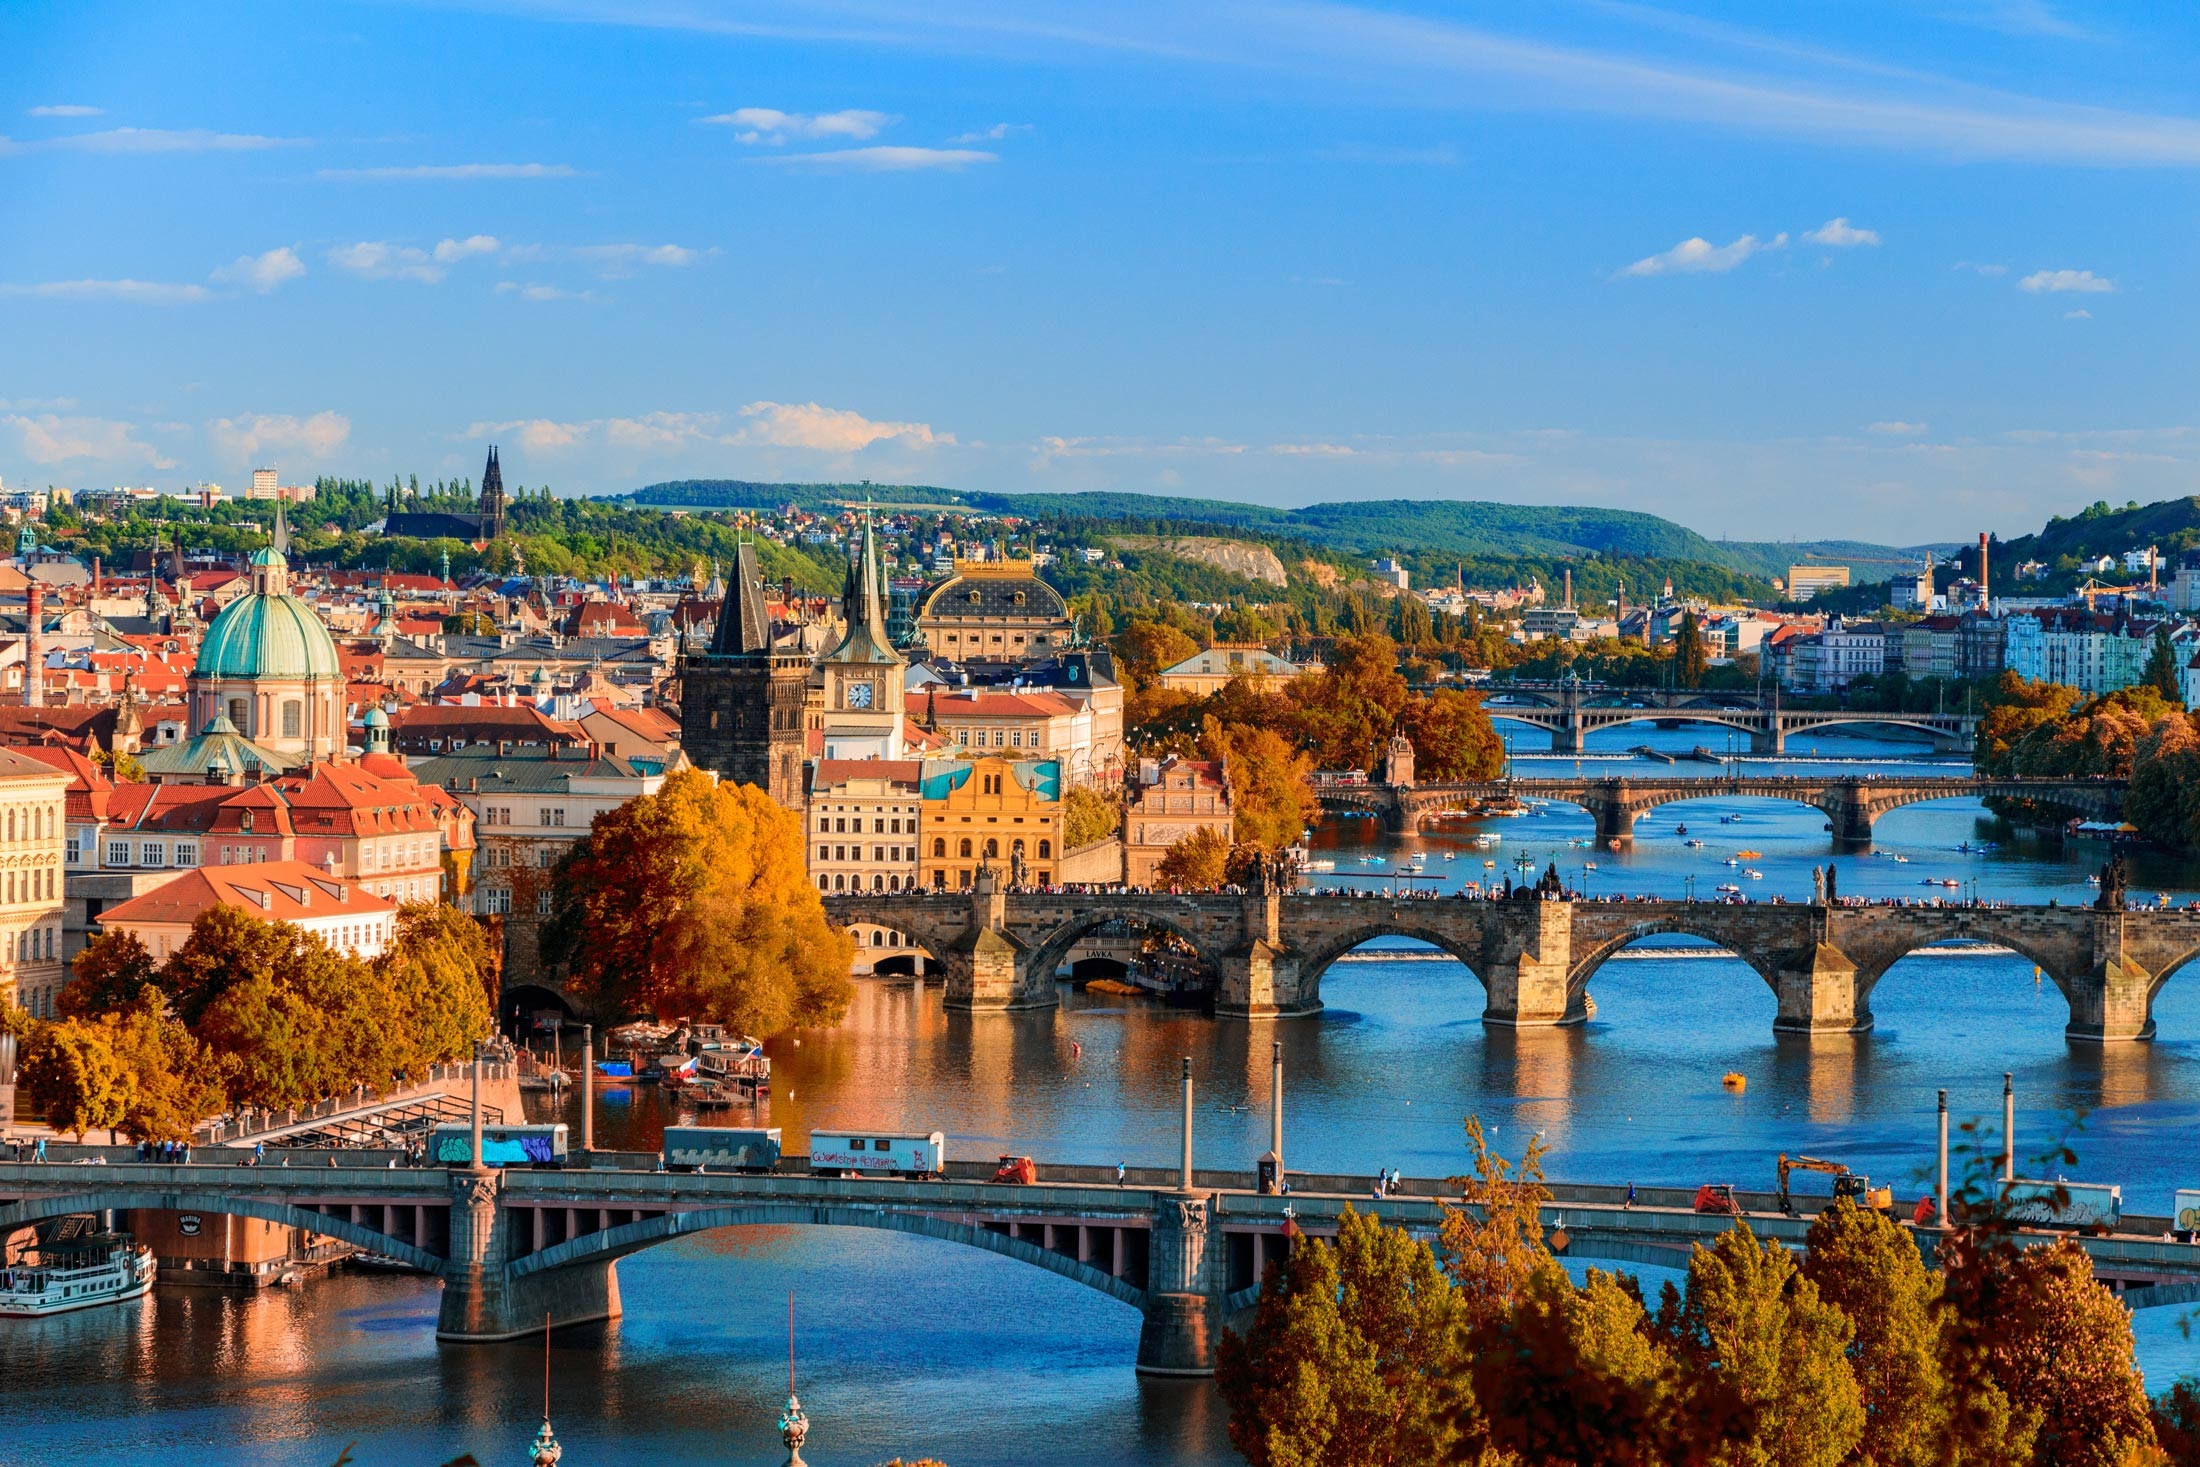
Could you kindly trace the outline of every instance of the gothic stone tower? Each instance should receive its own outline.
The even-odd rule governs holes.
[[[489,449],[479,499],[480,538],[485,541],[493,541],[502,535],[506,527],[506,502],[497,449],[493,444]]]
[[[689,761],[735,782],[758,785],[784,806],[799,809],[804,805],[803,768],[806,756],[804,713],[810,662],[801,650],[775,651],[771,623],[752,545],[741,545],[709,649],[682,657],[682,747]]]

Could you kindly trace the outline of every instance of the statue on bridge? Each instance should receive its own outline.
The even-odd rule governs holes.
[[[1814,865],[1812,869],[1812,901],[1814,905],[1826,905],[1828,893],[1827,874],[1825,868]]]
[[[2099,883],[2101,890],[2096,905],[2103,910],[2123,911],[2127,904],[2127,875],[2122,854],[2114,851],[2102,867]]]

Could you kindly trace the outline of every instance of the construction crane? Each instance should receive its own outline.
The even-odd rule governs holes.
[[[1790,1199],[1789,1181],[1791,1171],[1798,1169],[1827,1173],[1833,1177],[1833,1195],[1837,1198],[1846,1198],[1856,1205],[1883,1213],[1892,1213],[1893,1199],[1891,1187],[1872,1188],[1867,1177],[1853,1172],[1845,1164],[1806,1156],[1789,1157],[1783,1153],[1778,1158],[1778,1204],[1782,1212],[1793,1214],[1795,1210]]]

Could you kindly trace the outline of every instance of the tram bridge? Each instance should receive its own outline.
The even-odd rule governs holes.
[[[1884,712],[1862,710],[1782,707],[1777,694],[1768,697],[1740,691],[1625,689],[1573,684],[1499,685],[1487,690],[1483,707],[1488,715],[1548,731],[1553,752],[1583,754],[1590,733],[1640,722],[1709,724],[1747,733],[1752,754],[1783,755],[1789,736],[1857,724],[1906,729],[1928,736],[1935,752],[1970,753],[1980,718],[1970,713]]]
[[[1058,1004],[1057,969],[1077,940],[1104,924],[1119,921],[1167,933],[1189,946],[1215,977],[1214,1006],[1225,1017],[1293,1016],[1319,1011],[1321,975],[1342,955],[1374,939],[1408,937],[1456,957],[1483,986],[1485,1024],[1532,1028],[1583,1022],[1595,1012],[1590,986],[1604,961],[1644,937],[1684,933],[1731,951],[1761,977],[1776,998],[1775,1031],[1806,1034],[1859,1032],[1871,1028],[1870,994],[1885,972],[1909,952],[1952,941],[1987,942],[2015,949],[2052,979],[2068,1003],[2067,1037],[2096,1043],[2148,1039],[2155,1032],[2150,1006],[2165,981],[2200,952],[2200,911],[2048,906],[1863,906],[1646,900],[1489,900],[1253,890],[1241,893],[1070,892],[1007,890],[986,870],[969,893],[871,893],[828,896],[825,909],[836,923],[870,922],[899,932],[934,955],[949,1008],[1002,1011]]]
[[[1137,1368],[1153,1375],[1208,1375],[1221,1329],[1254,1304],[1266,1265],[1288,1253],[1291,1232],[1333,1233],[1347,1205],[1426,1235],[1437,1230],[1453,1188],[1438,1180],[1408,1180],[1399,1195],[1375,1198],[1374,1179],[1295,1174],[1289,1196],[1260,1195],[1246,1173],[1139,1170],[1119,1185],[1111,1168],[1043,1167],[1037,1185],[826,1177],[796,1170],[764,1175],[683,1174],[641,1169],[651,1158],[600,1152],[559,1171],[118,1162],[98,1167],[0,1162],[0,1234],[67,1213],[135,1209],[249,1217],[297,1227],[405,1261],[440,1280],[439,1340],[495,1341],[620,1314],[617,1259],[659,1243],[726,1226],[800,1224],[885,1229],[962,1244],[1025,1262],[1104,1293],[1143,1314]],[[1685,1267],[1688,1249],[1735,1226],[1730,1217],[1694,1213],[1686,1191],[1645,1189],[1631,1208],[1624,1188],[1557,1184],[1542,1216],[1567,1256]],[[2104,1278],[2143,1291],[2125,1295],[2133,1305],[2182,1302],[2200,1293],[2200,1246],[2166,1240],[2166,1219],[2149,1231],[2080,1238]],[[1770,1196],[1743,1194],[1748,1225],[1760,1235],[1800,1246],[1809,1220],[1775,1213]],[[991,1169],[951,1163],[951,1172],[989,1176]],[[1919,1230],[1928,1249],[1938,1234]]]
[[[2114,820],[2120,813],[2127,781],[2109,778],[1993,778],[1973,776],[1754,775],[1640,777],[1540,777],[1449,783],[1325,783],[1316,787],[1325,811],[1361,811],[1380,816],[1392,830],[1409,831],[1444,811],[1533,798],[1579,805],[1595,817],[1598,842],[1631,840],[1637,817],[1658,806],[1717,797],[1774,799],[1811,806],[1825,813],[1837,849],[1868,848],[1876,819],[1890,811],[1917,803],[1960,798],[2027,800],[2093,819]]]

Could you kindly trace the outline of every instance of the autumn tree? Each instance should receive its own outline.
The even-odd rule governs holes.
[[[1980,772],[2001,777],[2013,772],[2006,764],[2012,747],[2034,729],[2061,721],[2084,699],[2079,690],[2059,684],[2027,681],[2013,671],[2003,672],[1987,695],[1987,705],[1976,734],[1975,759]]]
[[[196,1123],[220,1109],[225,1096],[218,1082],[219,1066],[215,1057],[167,1007],[165,996],[155,987],[142,988],[133,1007],[105,1019],[111,1048],[129,1077],[128,1092],[119,1124],[122,1131],[138,1139],[153,1141],[187,1141]]]
[[[1253,1323],[1244,1337],[1225,1331],[1217,1356],[1216,1381],[1229,1410],[1230,1440],[1252,1467],[1414,1467],[1446,1460],[1455,1444],[1465,1376],[1460,1351],[1460,1300],[1427,1245],[1347,1206],[1335,1244],[1303,1238],[1264,1283]]]
[[[193,1032],[220,1057],[224,1089],[232,1105],[277,1108],[308,1105],[328,1094],[337,1083],[325,1052],[329,1041],[327,1020],[299,990],[265,973],[256,973],[225,987],[203,1012]]]
[[[442,903],[415,903],[400,909],[396,937],[374,965],[389,999],[398,1046],[389,1063],[409,1073],[435,1063],[468,1058],[475,1044],[494,1029],[499,963],[482,925],[456,908]]]
[[[1723,1467],[1831,1467],[1846,1460],[1861,1439],[1865,1423],[1861,1393],[1846,1354],[1854,1332],[1849,1319],[1823,1298],[1778,1241],[1760,1242],[1746,1226],[1739,1226],[1692,1250],[1685,1294],[1666,1284],[1656,1323],[1659,1332],[1689,1378],[1686,1389],[1731,1391],[1754,1416],[1753,1430],[1725,1443],[1706,1459]]]
[[[1539,1138],[1532,1138],[1517,1164],[1501,1156],[1490,1145],[1478,1116],[1469,1116],[1464,1124],[1472,1159],[1471,1175],[1451,1179],[1462,1195],[1462,1205],[1446,1209],[1440,1228],[1440,1244],[1446,1273],[1460,1290],[1468,1327],[1483,1327],[1506,1316],[1528,1283],[1552,1258],[1540,1221],[1541,1206],[1550,1200],[1541,1162],[1547,1150]]]
[[[754,786],[718,783],[700,771],[684,770],[667,778],[660,790],[596,818],[591,834],[564,857],[554,876],[553,914],[543,932],[544,958],[569,969],[571,986],[603,1012],[696,1017],[765,1036],[799,1025],[837,1025],[852,998],[853,940],[830,923],[807,876],[801,820]]]
[[[1321,768],[1373,768],[1387,746],[1397,717],[1410,698],[1406,682],[1398,670],[1397,644],[1377,631],[1339,638],[1322,673],[1293,680],[1288,691],[1296,710],[1297,732]]]
[[[195,918],[189,936],[161,968],[160,981],[181,1017],[195,1028],[204,1012],[230,987],[251,977],[271,977],[295,959],[302,933],[289,925],[260,920],[242,909],[218,903]]]
[[[1485,711],[1479,694],[1453,690],[1440,690],[1409,702],[1400,711],[1396,724],[1414,744],[1416,780],[1436,782],[1483,780],[1498,777],[1505,767],[1505,746]]]
[[[2148,838],[2173,848],[2200,845],[2200,736],[2190,715],[2178,713],[2156,720],[2134,744],[2130,786],[2123,802],[2124,815]]]
[[[73,978],[55,998],[55,1006],[65,1017],[93,1017],[134,1008],[142,992],[157,981],[157,964],[136,934],[127,930],[104,931],[93,938],[72,962]]]
[[[1223,722],[1211,716],[1205,722],[1199,744],[1202,756],[1222,762],[1230,789],[1234,840],[1272,853],[1296,843],[1302,831],[1320,816],[1320,805],[1311,785],[1312,759],[1271,726]]]
[[[1226,881],[1231,843],[1213,826],[1203,826],[1172,844],[1157,864],[1155,879],[1158,885],[1189,890],[1214,890]]]
[[[1822,1299],[1850,1319],[1855,1331],[1848,1352],[1867,1416],[1858,1454],[1876,1467],[1927,1467],[1939,1461],[1947,1417],[1946,1385],[1940,1366],[1941,1332],[1937,1280],[1925,1267],[1912,1234],[1878,1212],[1839,1198],[1815,1217],[1808,1234],[1803,1276],[1815,1285]]]
[[[120,1127],[132,1101],[130,1072],[115,1050],[111,1027],[95,1020],[70,1019],[34,1025],[19,1057],[19,1083],[37,1109],[56,1130],[74,1132],[81,1142],[90,1130]]]
[[[1120,799],[1111,791],[1088,785],[1071,788],[1063,798],[1063,827],[1062,842],[1065,850],[1074,850],[1115,835],[1122,826],[1122,807]]]

